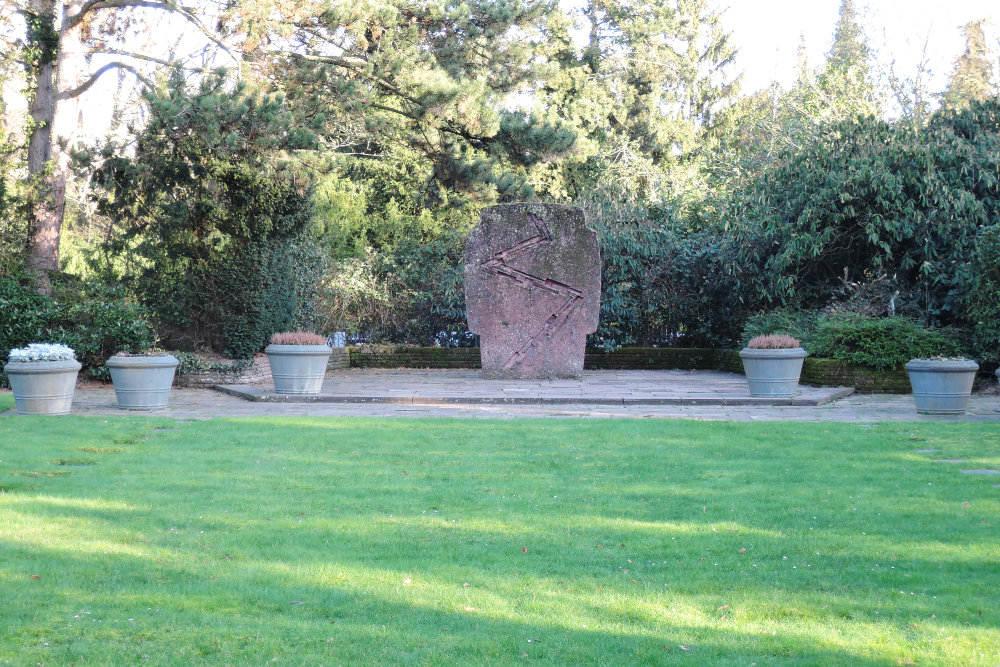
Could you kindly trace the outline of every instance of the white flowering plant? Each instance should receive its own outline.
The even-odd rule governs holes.
[[[71,348],[63,344],[31,343],[27,347],[11,349],[9,355],[9,362],[33,362],[54,361],[75,360],[75,351]]]

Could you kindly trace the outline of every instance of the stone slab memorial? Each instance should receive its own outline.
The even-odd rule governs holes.
[[[583,211],[578,207],[543,204],[510,204],[490,207],[482,212],[479,224],[468,237],[465,253],[465,286],[467,317],[470,331],[479,335],[483,377],[490,379],[533,378],[580,378],[583,370],[586,337],[597,329],[599,315],[601,266],[596,232],[586,226]]]

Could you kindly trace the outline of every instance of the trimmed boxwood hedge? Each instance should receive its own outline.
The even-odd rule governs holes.
[[[706,348],[621,348],[614,351],[588,350],[585,357],[585,369],[688,370],[717,370],[742,374],[743,366],[738,351]],[[398,345],[379,345],[350,348],[350,366],[370,368],[432,368],[473,369],[480,368],[479,348],[418,347]],[[803,384],[818,386],[854,386],[859,393],[908,393],[912,390],[904,369],[877,370],[832,359],[808,358],[804,362],[801,380]]]

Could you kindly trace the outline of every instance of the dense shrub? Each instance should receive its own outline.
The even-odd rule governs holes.
[[[609,348],[633,345],[682,345],[690,347],[734,344],[749,310],[756,300],[741,287],[746,280],[739,259],[741,255],[733,237],[719,232],[686,230],[667,208],[638,205],[605,197],[593,197],[583,202],[588,224],[597,231],[602,261],[601,316],[598,330],[590,339],[590,345]]]
[[[229,85],[221,76],[206,76],[195,89],[188,86],[179,72],[173,72],[165,89],[145,96],[150,106],[150,121],[138,134],[134,153],[107,148],[94,178],[97,210],[110,220],[112,233],[101,257],[112,258],[99,268],[120,279],[158,315],[166,345],[190,349],[206,345],[240,359],[260,350],[274,331],[295,328],[322,270],[321,256],[305,235],[311,216],[310,179],[280,157],[280,150],[312,147],[316,142],[308,127],[293,123],[281,96],[260,96],[241,84]]]
[[[871,318],[850,315],[821,318],[809,341],[809,352],[814,356],[834,359],[877,369],[897,368],[911,359],[938,356],[959,356],[965,352],[964,346],[955,333],[949,330],[924,327],[915,321],[901,317]]]
[[[600,317],[598,329],[590,338],[590,345],[611,348],[636,345],[649,345],[665,339],[669,334],[657,323],[653,303],[657,268],[672,238],[665,220],[652,217],[646,208],[606,199],[598,199],[584,202],[588,225],[597,231],[602,264]]]
[[[62,342],[47,340],[49,325],[56,312],[56,303],[50,298],[37,294],[26,278],[9,276],[0,278],[0,346],[0,366],[6,363],[10,349],[22,347],[31,342]],[[7,386],[6,376],[0,370],[0,386]]]
[[[750,340],[759,336],[773,334],[786,334],[801,341],[806,350],[810,350],[812,338],[822,316],[818,311],[804,311],[785,309],[778,309],[756,314],[746,319],[741,338],[742,346],[746,346]]]
[[[995,226],[981,231],[975,242],[975,249],[962,276],[963,287],[962,291],[966,317],[971,329],[971,343],[974,353],[980,360],[992,365],[1000,361],[1000,226]]]
[[[974,103],[962,111],[943,110],[936,113],[926,128],[862,117],[820,127],[805,146],[789,145],[771,169],[763,170],[751,188],[733,203],[737,237],[764,243],[740,243],[747,254],[743,261],[761,268],[755,289],[774,303],[792,303],[809,308],[826,306],[846,281],[862,282],[882,273],[891,283],[888,294],[899,293],[899,312],[913,309],[927,323],[962,323],[960,275],[979,230],[1000,224],[1000,103],[996,99]]]
[[[137,351],[155,345],[156,339],[149,312],[127,296],[120,287],[108,287],[98,283],[61,279],[54,280],[55,298],[37,295],[28,280],[9,277],[0,279],[0,312],[4,313],[0,325],[0,364],[5,363],[10,349],[34,342],[61,343],[72,347],[88,375],[105,380],[108,376],[104,365],[108,357],[121,350]],[[0,375],[0,382],[6,383],[6,378]]]
[[[49,325],[50,332],[48,337],[70,346],[75,350],[77,358],[91,377],[105,380],[110,378],[104,362],[118,351],[136,352],[156,345],[157,339],[150,312],[127,295],[123,287],[102,285],[96,281],[58,286],[55,295],[59,305]]]
[[[391,248],[380,251],[370,250],[364,258],[346,258],[336,262],[324,280],[318,295],[315,310],[326,316],[317,327],[324,330],[342,330],[366,335],[373,342],[395,342],[428,345],[439,344],[446,345],[471,344],[476,339],[468,335],[464,299],[464,235],[454,231],[423,242],[407,238]]]
[[[913,358],[962,355],[967,352],[965,343],[955,330],[944,328],[928,328],[911,319],[903,317],[867,317],[851,313],[824,313],[817,311],[776,310],[748,317],[743,333],[744,344],[752,338],[770,333],[788,334],[800,340],[803,348],[815,357],[829,358],[878,369],[896,368]]]
[[[307,307],[311,302],[324,265],[318,250],[306,237],[272,241],[270,245],[254,244],[221,257],[200,287],[209,299],[203,312],[206,322],[223,324],[206,336],[206,340],[217,340],[215,347],[238,359],[250,357],[264,346],[274,332],[292,329],[308,318]]]
[[[738,268],[738,250],[732,237],[712,232],[697,232],[685,234],[675,233],[657,266],[653,288],[652,308],[657,323],[666,334],[666,339],[687,347],[724,346],[731,345],[738,339],[742,325],[754,300],[741,291]]]

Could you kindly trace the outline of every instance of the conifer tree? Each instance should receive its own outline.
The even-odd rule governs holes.
[[[796,65],[797,83],[801,83],[807,81],[811,76],[809,68],[807,43],[804,32],[800,32],[799,41],[796,52]]]
[[[66,200],[66,188],[70,173],[70,151],[76,140],[79,99],[106,73],[113,70],[130,72],[147,85],[151,83],[141,70],[141,63],[170,64],[146,52],[135,52],[122,47],[122,36],[134,36],[142,30],[142,20],[132,21],[138,7],[183,17],[188,25],[219,46],[220,42],[202,21],[197,10],[168,0],[0,0],[0,14],[13,20],[19,14],[25,33],[19,45],[27,79],[26,90],[29,106],[27,165],[34,192],[30,207],[31,226],[26,265],[35,272],[37,289],[43,293],[52,292],[48,274],[58,269],[59,245]],[[115,58],[97,67],[93,57],[97,53]]]
[[[985,18],[965,24],[963,28],[965,39],[965,50],[956,60],[944,97],[944,105],[954,108],[963,108],[973,101],[983,101],[998,92],[992,82],[993,67],[984,32]]]
[[[837,25],[835,29],[833,45],[829,54],[827,62],[829,68],[834,69],[854,68],[865,65],[869,55],[869,50],[862,30],[859,24],[853,0],[842,0]]]
[[[811,121],[835,121],[856,116],[879,115],[882,105],[871,71],[871,53],[857,14],[853,0],[842,0],[837,24],[834,31],[833,42],[825,63],[814,82],[800,82],[793,94],[799,97],[796,104]]]
[[[740,80],[731,71],[736,50],[721,25],[721,14],[711,9],[705,0],[680,0],[636,3],[623,0],[590,0],[579,9],[579,17],[589,37],[586,46],[578,53],[568,35],[573,21],[549,22],[555,50],[547,55],[552,69],[538,96],[538,107],[577,130],[580,152],[562,165],[569,196],[588,190],[597,179],[607,183],[614,174],[625,179],[632,193],[655,189],[665,173],[698,152],[707,133],[714,127],[716,113],[735,98]]]
[[[542,23],[552,8],[547,0],[474,1],[458,3],[437,1],[376,0],[367,3],[262,0],[251,4],[235,4],[227,19],[244,37],[243,48],[255,71],[269,77],[274,87],[287,93],[290,101],[311,116],[321,115],[327,122],[327,145],[343,153],[377,157],[401,150],[413,152],[431,164],[435,181],[447,190],[467,192],[475,196],[530,196],[523,171],[533,164],[564,155],[574,147],[575,134],[557,125],[548,124],[511,106],[510,101],[529,90],[536,72],[535,49],[543,38]]]

